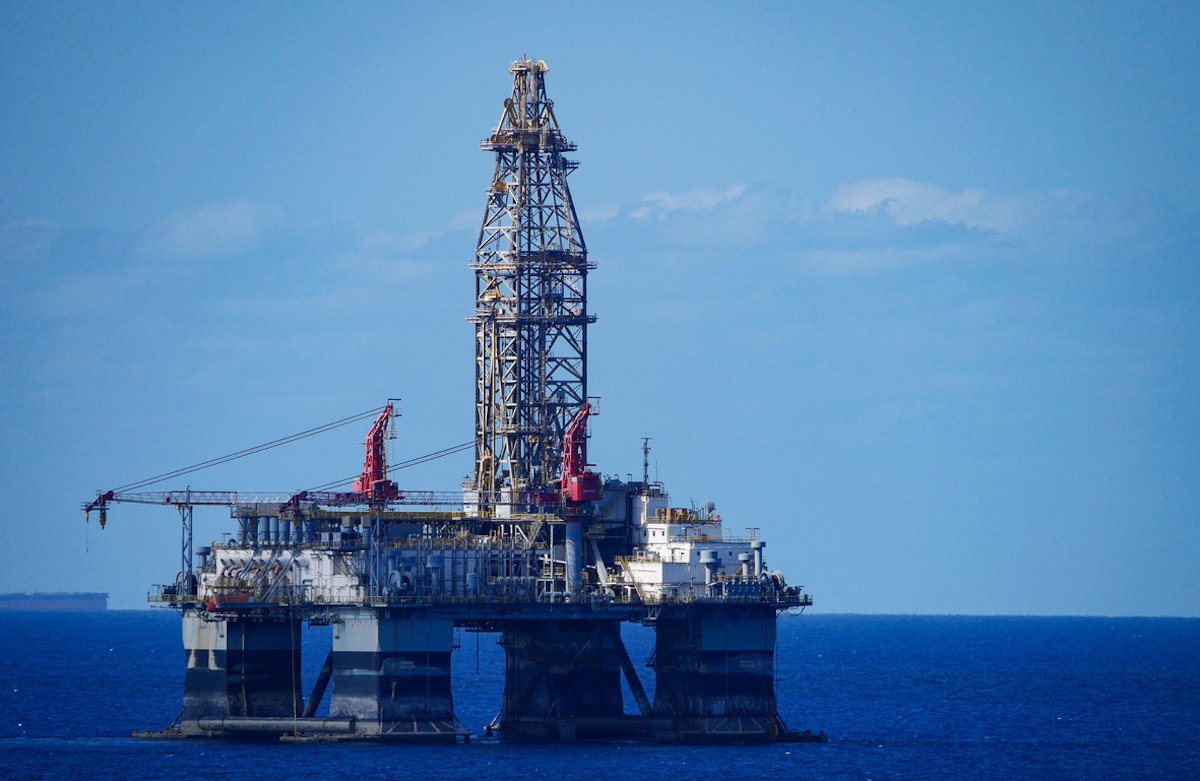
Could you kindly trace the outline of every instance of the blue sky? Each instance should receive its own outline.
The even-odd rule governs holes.
[[[524,53],[549,63],[548,86],[565,133],[580,146],[572,186],[592,259],[591,391],[602,397],[589,455],[609,475],[640,471],[639,437],[653,436],[653,467],[681,502],[713,500],[731,528],[762,527],[770,563],[813,591],[817,610],[837,612],[1200,615],[1200,408],[1200,99],[1200,14],[1189,4],[703,4],[524,4],[519,15],[493,5],[39,4],[0,2],[0,478],[0,589],[104,589],[115,607],[140,607],[147,586],[174,578],[179,524],[173,510],[118,506],[103,533],[77,509],[95,491],[260,443],[403,397],[394,461],[469,440],[472,424],[471,261],[492,161],[477,146],[499,119],[512,61]],[[364,425],[191,477],[195,489],[302,489],[358,470]],[[470,468],[469,454],[401,473],[407,488],[453,488]],[[197,537],[216,539],[231,523],[221,511],[197,512]]]

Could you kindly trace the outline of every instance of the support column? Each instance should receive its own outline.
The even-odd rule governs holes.
[[[202,718],[247,717],[260,718],[293,718],[303,713],[305,700],[301,687],[301,625],[299,621],[268,619],[257,621],[234,618],[206,620],[204,611],[188,608],[183,613],[183,642],[186,660],[183,705],[181,720],[184,733],[199,732],[198,721]]]
[[[619,736],[623,713],[621,685],[621,656],[612,639],[620,637],[618,621],[562,620],[515,621],[506,625],[502,638],[506,659],[504,697],[500,719],[500,733],[508,737],[573,740],[577,737],[597,738]]]
[[[448,618],[431,618],[397,611],[362,609],[341,614],[333,626],[331,718],[356,718],[358,733],[383,736],[454,740],[460,731],[453,709],[451,687],[450,658],[453,645],[453,620]]]
[[[583,545],[582,524],[579,518],[567,518],[565,525],[565,560],[566,592],[571,600],[578,601],[582,595]]]
[[[656,684],[654,711],[657,716],[671,718],[672,728],[655,736],[660,740],[736,741],[773,739],[780,731],[774,687],[774,652],[776,637],[776,613],[772,607],[710,605],[693,607],[683,615],[660,615],[656,623]]]

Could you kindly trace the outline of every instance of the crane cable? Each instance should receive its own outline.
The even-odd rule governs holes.
[[[223,456],[171,471],[118,487],[114,492],[134,491],[161,482],[262,452],[348,425],[379,414],[385,408],[381,406],[363,412],[285,437]]]
[[[410,459],[388,467],[387,471],[388,475],[396,471],[458,453],[474,447],[474,440]],[[358,479],[361,475],[352,476],[308,489],[311,492],[327,491],[338,486],[346,484]]]

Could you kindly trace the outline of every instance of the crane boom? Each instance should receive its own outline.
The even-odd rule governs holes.
[[[356,492],[303,491],[295,492],[196,490],[188,489],[162,492],[100,492],[95,499],[81,506],[85,513],[99,511],[102,525],[106,523],[106,511],[109,504],[121,503],[178,506],[234,506],[254,503],[279,505],[281,509],[296,508],[305,503],[319,506],[338,507],[368,506],[374,503],[368,495]],[[393,497],[383,503],[389,505],[428,506],[451,506],[461,504],[463,499],[461,491],[402,490],[396,489]]]
[[[396,484],[387,478],[386,441],[391,422],[395,414],[393,402],[399,399],[389,399],[367,434],[363,471],[350,492],[306,491],[296,492],[196,491],[189,489],[161,492],[141,492],[113,490],[98,493],[95,499],[81,506],[89,520],[92,511],[98,511],[101,528],[106,526],[108,504],[117,502],[142,504],[173,505],[181,509],[196,506],[232,506],[251,503],[276,504],[283,508],[299,509],[302,502],[332,506],[368,505],[377,509],[391,503],[440,505],[461,502],[461,494],[452,500],[449,496],[435,496],[435,492],[411,492],[411,498],[403,498]]]
[[[396,484],[387,478],[386,453],[385,445],[388,432],[393,416],[393,400],[389,399],[383,411],[375,421],[367,436],[365,444],[366,450],[363,471],[352,487],[355,493],[365,495],[371,503],[388,502],[399,494]]]
[[[601,491],[599,475],[589,470],[586,455],[587,423],[593,405],[585,402],[566,427],[563,437],[563,460],[561,482],[561,489],[563,500],[571,502],[585,502],[599,499]]]

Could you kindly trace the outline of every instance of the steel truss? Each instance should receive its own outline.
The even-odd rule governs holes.
[[[578,165],[562,156],[577,147],[563,136],[544,88],[545,63],[523,59],[512,64],[513,88],[499,125],[480,148],[495,153],[496,162],[472,270],[476,272],[476,309],[472,318],[476,333],[476,462],[474,487],[482,495],[533,496],[560,478],[564,429],[587,398],[587,326],[596,319],[586,312],[586,278],[590,265],[566,178]],[[492,508],[482,500],[480,512],[487,515]]]

